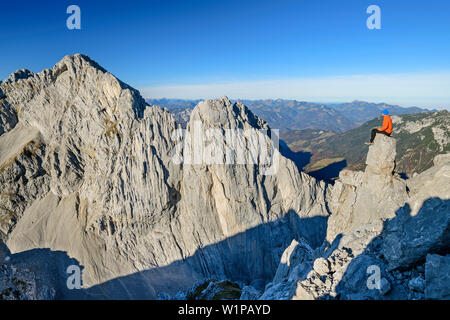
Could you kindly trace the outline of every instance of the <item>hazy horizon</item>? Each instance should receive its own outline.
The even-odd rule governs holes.
[[[204,98],[223,96],[250,99],[275,98],[330,102],[345,102],[355,100],[450,110],[450,26],[448,18],[450,2],[445,0],[430,0],[426,2],[415,0],[377,0],[374,4],[363,0],[334,1],[248,0],[151,1],[137,0],[128,2],[78,0],[75,4],[64,1],[53,2],[5,2],[2,6],[0,45],[1,58],[0,79],[4,79],[14,71],[24,68],[37,72],[52,66],[68,54],[82,53],[87,55],[121,80],[140,90],[145,97]],[[71,16],[66,12],[70,3],[76,5],[80,11],[80,29],[69,29],[66,23]],[[379,7],[379,28],[369,28],[369,4]]]
[[[446,110],[450,111],[450,107],[445,108],[440,108],[430,105],[423,106],[419,105],[408,104],[404,105],[394,103],[390,103],[385,101],[369,101],[362,99],[357,99],[338,101],[315,101],[302,99],[288,98],[258,98],[252,99],[250,98],[232,97],[226,95],[209,97],[192,98],[172,97],[150,97],[146,96],[141,93],[142,97],[146,100],[160,100],[167,99],[165,100],[184,101],[201,101],[213,99],[217,99],[224,96],[228,97],[231,101],[246,101],[244,100],[254,101],[277,100],[294,101],[315,104],[321,104],[329,106],[336,104],[341,104],[357,102],[361,102],[377,104],[383,104],[405,108],[418,107],[416,108],[432,110],[434,109],[439,110]]]

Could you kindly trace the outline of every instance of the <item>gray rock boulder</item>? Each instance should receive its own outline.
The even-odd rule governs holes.
[[[425,201],[416,216],[412,216],[408,205],[399,210],[396,218],[386,222],[382,245],[384,258],[388,261],[389,269],[405,268],[424,260],[429,252],[438,252],[450,247],[450,201],[437,198],[432,198]]]
[[[322,256],[314,261],[313,266],[314,271],[315,271],[319,274],[325,275],[329,273],[330,271],[330,265],[329,261],[325,259]]]
[[[390,291],[391,287],[389,281],[386,279],[387,273],[385,269],[385,265],[381,261],[366,255],[360,255],[352,260],[352,261],[347,268],[345,274],[342,279],[336,287],[336,293],[339,294],[341,299],[359,300],[376,299],[380,299]],[[379,271],[380,272],[378,276],[374,273]]]
[[[313,251],[309,245],[307,244],[305,240],[301,239],[298,243],[295,239],[283,253],[281,257],[280,263],[278,267],[274,277],[273,282],[279,282],[288,277],[293,272],[295,267],[311,260],[313,256]],[[297,269],[296,272],[298,274],[299,269]]]
[[[262,292],[258,290],[251,286],[244,286],[242,289],[242,293],[240,299],[241,300],[257,300],[262,294]]]
[[[425,279],[422,277],[420,276],[409,280],[408,285],[410,289],[414,291],[423,293],[425,289]]]
[[[425,295],[425,299],[439,299],[450,300],[450,255],[442,256],[434,254],[431,254],[426,256],[425,273],[426,282]]]

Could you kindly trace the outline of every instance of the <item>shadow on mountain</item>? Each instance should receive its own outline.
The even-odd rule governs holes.
[[[67,284],[67,280],[70,275],[67,272],[69,266],[77,266],[82,273],[83,268],[77,260],[68,256],[66,252],[60,251],[53,251],[49,249],[34,249],[12,254],[4,244],[3,247],[4,255],[10,257],[8,261],[3,263],[9,264],[19,268],[27,269],[31,271],[35,274],[36,286],[37,290],[45,290],[42,288],[54,288],[56,292],[55,299],[62,299],[67,296],[71,296],[71,290],[68,289]]]
[[[335,179],[339,178],[339,173],[345,168],[347,167],[347,162],[345,159],[340,161],[334,162],[321,169],[309,172],[306,173],[316,179],[324,181],[328,183],[333,184]],[[302,151],[296,152],[292,151],[289,147],[283,140],[279,140],[280,146],[280,153],[285,157],[293,161],[299,171],[303,171],[303,169],[311,162],[312,152],[307,152]]]
[[[284,141],[280,139],[279,141],[280,147],[280,152],[284,157],[289,159],[294,162],[299,171],[302,171],[305,166],[309,164],[312,156],[313,155],[309,152],[300,151],[296,152],[292,151],[289,147]]]
[[[445,255],[450,254],[450,234],[449,230],[450,200],[445,200],[438,198],[430,198],[425,201],[416,215],[412,216],[409,204],[405,205],[397,210],[394,218],[384,221],[382,233],[370,242],[363,252],[351,261],[336,289],[338,299],[407,299],[407,288],[400,286],[394,286],[384,297],[380,294],[378,289],[367,289],[367,282],[370,272],[366,269],[372,265],[380,266],[381,278],[390,279],[388,268],[404,271],[412,271],[416,266],[424,264],[427,254],[436,254]],[[398,266],[389,263],[384,255],[388,250],[392,256],[403,254],[400,258],[402,263]],[[330,253],[338,246],[342,237],[340,234],[332,243]],[[335,298],[323,295],[322,299],[335,299]],[[343,297],[340,293],[346,293]]]
[[[330,164],[325,167],[315,171],[308,172],[309,175],[317,179],[318,180],[322,180],[328,183],[333,183],[335,182],[333,181],[339,177],[339,173],[346,167],[347,167],[347,162],[345,159],[340,161],[334,162]]]
[[[305,238],[314,247],[319,246],[325,238],[327,225],[327,217],[300,218],[295,212],[289,211],[283,218],[251,228],[217,243],[200,248],[191,256],[162,267],[158,267],[113,279],[86,289],[70,291],[64,298],[69,299],[155,299],[163,292],[173,295],[180,291],[191,287],[198,281],[208,278],[220,280],[228,280],[252,285],[264,289],[265,284],[272,280],[283,252],[293,239]]]
[[[400,178],[404,180],[408,180],[409,178],[408,174],[405,172],[400,172],[399,174]]]
[[[8,263],[30,269],[36,273],[38,287],[44,285],[56,288],[56,299],[156,299],[163,291],[172,295],[191,286],[196,282],[208,278],[236,281],[263,289],[266,283],[272,281],[282,253],[293,239],[305,238],[314,248],[319,246],[324,242],[327,225],[327,217],[300,218],[294,211],[290,211],[283,218],[251,228],[217,243],[200,248],[191,256],[162,267],[157,267],[107,281],[89,288],[78,290],[68,290],[66,284],[68,275],[66,271],[69,266],[76,265],[83,269],[76,259],[70,258],[65,252],[46,249],[35,249],[11,255],[4,247],[3,251],[12,258]],[[450,253],[450,236],[448,222],[450,211],[450,200],[443,200],[439,198],[428,198],[416,215],[411,217],[411,210],[408,204],[398,209],[395,217],[383,223],[383,232],[371,241],[364,251],[351,261],[336,289],[338,299],[403,299],[407,296],[404,288],[396,286],[385,296],[376,293],[377,289],[367,289],[367,266],[378,265],[381,270],[381,277],[389,278],[387,270],[388,261],[382,254],[382,246],[387,244],[386,239],[394,235],[399,238],[395,241],[391,237],[390,242],[402,242],[419,249],[405,256],[408,261],[402,264],[404,270],[410,270],[424,262],[427,254],[434,253],[445,255]],[[343,236],[339,234],[331,245],[327,255],[337,248]],[[425,246],[416,243],[422,236],[425,240]],[[322,295],[321,299],[336,299]]]

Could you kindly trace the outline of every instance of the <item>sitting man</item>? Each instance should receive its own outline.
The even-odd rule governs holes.
[[[390,118],[388,110],[386,110],[386,109],[382,111],[383,118],[383,126],[380,128],[376,128],[372,129],[370,142],[366,142],[366,144],[370,145],[374,143],[373,142],[377,133],[380,133],[389,136],[391,135],[393,126],[392,125],[392,119]]]

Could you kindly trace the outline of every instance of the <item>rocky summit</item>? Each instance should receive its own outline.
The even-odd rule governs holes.
[[[87,56],[77,54],[65,57],[52,68],[36,74],[26,70],[17,71],[0,84],[0,297],[7,299],[142,299],[202,297],[226,297],[252,299],[444,299],[449,297],[449,275],[450,157],[446,155],[437,156],[433,167],[409,180],[403,180],[396,172],[396,139],[379,135],[368,151],[365,172],[343,171],[334,185],[319,181],[298,170],[295,164],[275,148],[276,170],[267,175],[265,166],[255,161],[252,151],[256,143],[252,135],[238,134],[236,140],[243,152],[240,159],[229,162],[228,153],[215,154],[214,161],[194,161],[206,153],[197,153],[196,138],[198,126],[207,129],[216,151],[233,149],[229,139],[218,138],[217,133],[260,131],[259,145],[270,145],[274,134],[264,120],[256,116],[241,102],[231,103],[227,97],[199,102],[182,128],[168,111],[146,103],[137,90],[120,81]],[[70,287],[68,276],[81,271],[80,286]]]
[[[283,258],[292,262],[288,265],[281,260],[279,267],[289,274],[281,281],[275,278],[266,287],[261,299],[349,299],[353,300],[374,299],[448,299],[450,285],[448,263],[450,243],[450,160],[448,155],[436,156],[435,166],[412,179],[404,181],[395,173],[396,139],[378,134],[367,155],[366,168],[364,172],[357,172],[346,170],[341,171],[339,179],[330,190],[328,205],[330,212],[328,221],[326,241],[311,255],[303,255],[306,259],[297,263],[298,259]],[[293,242],[283,255],[291,255],[299,245]],[[441,279],[442,283],[438,284],[436,279]]]

